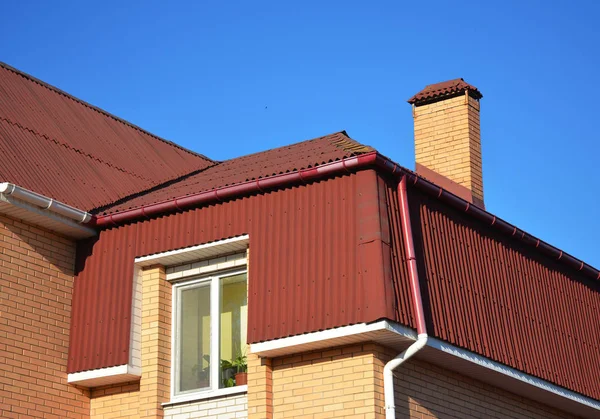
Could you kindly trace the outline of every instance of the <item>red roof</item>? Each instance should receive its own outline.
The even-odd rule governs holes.
[[[476,87],[466,82],[461,78],[451,80],[434,84],[428,85],[422,90],[413,96],[408,101],[409,104],[417,104],[421,102],[427,102],[452,95],[457,95],[468,91],[470,95],[476,99],[481,99],[483,96]]]
[[[373,151],[371,147],[363,145],[350,138],[344,131],[294,144],[228,160],[162,188],[145,193],[141,193],[134,197],[104,208],[98,213],[107,214],[118,212],[168,200],[174,198],[178,198],[221,187],[278,174],[285,173],[318,166],[322,164]]]
[[[198,170],[204,169],[215,163],[209,159],[149,133],[136,126],[69,95],[56,88],[38,80],[5,64],[0,63],[0,151],[3,161],[0,167],[0,182],[11,182],[84,210],[91,210]]]

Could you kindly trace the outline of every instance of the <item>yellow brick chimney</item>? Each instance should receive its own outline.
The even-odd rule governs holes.
[[[483,185],[480,128],[480,100],[482,96],[478,89],[460,78],[427,86],[407,101],[413,106],[416,169],[417,173],[474,204],[483,207]]]

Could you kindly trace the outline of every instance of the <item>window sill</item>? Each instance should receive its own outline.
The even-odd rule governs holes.
[[[236,395],[240,394],[247,393],[247,385],[243,385],[241,386],[237,386],[215,390],[209,390],[191,394],[183,395],[178,397],[174,397],[168,402],[162,404],[163,407],[168,407],[183,403],[193,402],[198,401],[203,401],[209,399],[225,397],[231,395]]]

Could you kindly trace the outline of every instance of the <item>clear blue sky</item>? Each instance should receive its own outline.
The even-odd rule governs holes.
[[[0,59],[161,136],[216,159],[225,159],[314,137],[344,129],[356,140],[369,144],[408,168],[415,168],[411,111],[405,100],[427,84],[461,76],[482,90],[482,128],[485,195],[487,210],[600,268],[600,255],[598,251],[600,188],[598,169],[600,145],[600,28],[600,2],[557,1],[453,2],[358,1],[244,2],[130,2],[45,2],[13,1],[0,4]]]

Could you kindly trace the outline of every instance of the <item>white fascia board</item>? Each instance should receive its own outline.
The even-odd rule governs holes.
[[[9,196],[44,210],[58,214],[79,223],[85,224],[92,219],[92,215],[84,211],[46,196],[11,183],[5,182],[0,184],[0,195]]]
[[[86,371],[68,374],[67,379],[68,383],[85,387],[94,387],[112,384],[123,383],[140,379],[141,375],[141,369],[127,364],[117,366]]]
[[[86,238],[95,236],[98,233],[93,229],[53,211],[27,202],[10,195],[0,193],[0,212],[15,218],[18,218],[31,223],[65,235],[76,239]]]
[[[385,340],[390,341],[395,339],[396,343],[400,343],[417,339],[416,333],[412,330],[389,321],[384,320],[368,324],[363,323],[299,335],[252,344],[250,346],[250,351],[256,355],[271,357],[313,350],[329,348],[342,345],[371,341],[378,341],[385,344]]]
[[[378,342],[390,346],[411,342],[417,340],[417,334],[414,330],[391,321],[386,320],[368,324],[359,324],[321,331],[263,342],[251,344],[250,348],[251,352],[261,356],[271,357],[287,355],[355,343],[371,341]],[[430,337],[427,344],[426,348],[430,348],[430,355],[417,355],[416,357],[436,364],[436,359],[444,356],[458,358],[476,367],[497,373],[509,379],[516,380],[524,384],[586,407],[600,412],[600,401],[595,400],[499,363],[469,351]],[[485,374],[480,374],[476,378],[485,382]],[[554,404],[558,407],[561,403],[559,398]],[[395,339],[390,337],[390,333],[396,335]]]
[[[222,256],[223,254],[239,252],[247,248],[249,241],[249,235],[244,235],[231,238],[208,243],[146,256],[135,258],[135,264],[141,267],[150,266],[154,264],[160,264],[166,266],[178,265],[202,259],[206,259],[217,256]]]

